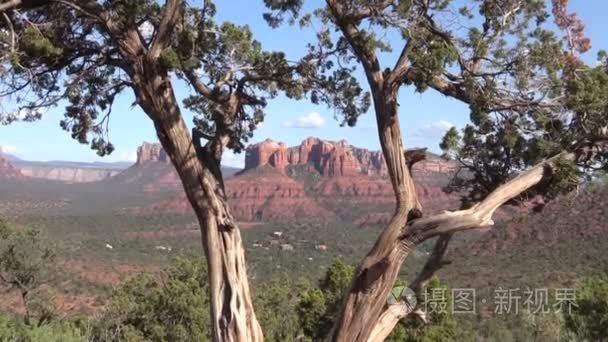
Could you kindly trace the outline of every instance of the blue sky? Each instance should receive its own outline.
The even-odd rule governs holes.
[[[110,157],[100,158],[86,145],[80,145],[58,126],[62,116],[62,108],[55,108],[46,113],[42,120],[34,123],[16,123],[9,126],[0,126],[0,144],[4,150],[27,160],[113,161],[134,159],[137,146],[143,141],[156,141],[152,123],[138,107],[131,107],[134,98],[130,92],[125,92],[115,101],[110,129],[110,137],[117,149]],[[316,106],[305,100],[296,101],[280,97],[271,101],[267,107],[265,123],[255,133],[253,143],[269,138],[292,145],[298,144],[307,137],[314,136],[331,140],[346,139],[354,145],[374,149],[379,149],[373,113],[369,113],[361,117],[356,128],[340,127],[331,110],[323,106]],[[403,88],[400,93],[400,115],[405,145],[409,147],[424,146],[436,151],[438,142],[443,132],[453,125],[462,128],[468,121],[468,107],[457,101],[446,98],[432,91],[421,94],[416,93],[410,88]],[[314,30],[303,30],[296,27],[269,28],[261,17],[264,9],[262,0],[230,0],[218,2],[218,20],[227,20],[250,25],[255,36],[267,50],[284,50],[290,58],[295,59],[303,54],[306,42],[313,41]],[[600,48],[608,48],[608,26],[604,21],[604,15],[608,10],[608,1],[571,0],[571,9],[577,12],[586,24],[586,31],[593,43],[593,50],[585,57],[591,62]],[[225,157],[225,164],[242,167],[244,155],[235,155],[228,153]],[[175,86],[178,97],[184,97],[190,92],[185,85],[180,84]],[[393,65],[389,54],[386,58],[387,65]],[[186,113],[186,120],[190,124],[192,114]],[[394,47],[398,48],[400,42],[394,41]]]

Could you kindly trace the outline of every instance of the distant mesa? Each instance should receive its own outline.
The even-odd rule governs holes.
[[[23,176],[20,170],[14,167],[5,157],[1,145],[0,148],[0,177],[7,178],[5,177],[14,178],[21,177]]]
[[[306,165],[326,177],[340,177],[357,176],[363,174],[385,175],[387,171],[383,156],[380,152],[367,150],[354,147],[344,140],[338,142],[326,141],[317,138],[311,137],[304,140],[299,146],[287,147],[285,143],[279,143],[268,139],[257,144],[251,145],[246,149],[245,164],[245,170],[253,169],[268,165],[282,171],[289,166]]]
[[[289,166],[305,165],[311,167],[324,177],[348,177],[364,175],[371,175],[386,176],[388,173],[383,154],[379,151],[371,151],[366,149],[354,147],[344,140],[337,142],[322,140],[318,138],[308,137],[299,146],[287,147],[283,142],[276,142],[269,139],[259,143],[249,146],[246,151],[245,164],[245,170],[255,169],[267,165],[277,169],[283,171]],[[454,170],[453,164],[435,157],[419,163],[416,167],[423,170],[446,173]]]
[[[245,152],[245,169],[230,178],[225,169],[226,193],[232,212],[238,220],[250,222],[254,221],[303,219],[327,221],[346,216],[355,216],[354,220],[362,225],[372,224],[385,220],[394,202],[393,190],[387,176],[387,168],[382,153],[352,146],[345,140],[336,142],[310,137],[297,146],[289,147],[284,143],[267,140],[249,146]],[[166,166],[168,159],[160,144],[144,143],[138,150],[137,162],[132,171],[135,178],[143,179],[142,175],[160,167],[167,168],[166,172],[151,179],[144,186],[145,192],[156,192],[171,187],[180,193],[172,199],[162,201],[145,208],[140,208],[141,212],[192,212],[183,192],[179,179],[171,167]],[[456,196],[445,194],[442,190],[454,168],[453,163],[441,159],[436,155],[428,153],[427,160],[419,162],[413,169],[421,201],[429,211],[453,207],[457,202]],[[372,208],[364,212],[359,212],[360,206]],[[332,207],[336,203],[341,203],[343,209]]]
[[[316,172],[325,177],[351,177],[365,175],[387,176],[388,172],[382,151],[371,151],[367,149],[352,146],[349,142],[342,140],[337,142],[324,140],[310,136],[298,146],[288,147],[284,142],[276,142],[270,139],[248,146],[245,153],[245,164],[244,171],[261,168],[267,166],[284,173],[288,167],[303,166],[309,171]],[[170,164],[170,159],[160,144],[145,142],[138,148],[136,166],[148,162],[159,162]],[[448,173],[454,170],[454,164],[441,159],[437,156],[429,153],[426,160],[416,164],[415,169],[443,173]]]
[[[164,149],[162,147],[160,143],[153,143],[145,142],[140,146],[138,147],[137,152],[137,158],[136,165],[139,165],[145,162],[152,161],[159,161],[170,165],[170,160]]]

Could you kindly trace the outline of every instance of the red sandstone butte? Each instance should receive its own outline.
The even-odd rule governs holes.
[[[170,160],[162,147],[159,143],[151,143],[145,142],[140,146],[138,147],[137,154],[137,160],[136,165],[139,165],[145,162],[152,161],[159,161],[165,163],[170,164]]]
[[[387,169],[381,152],[354,147],[346,141],[333,142],[310,137],[304,140],[299,146],[289,147],[284,143],[267,140],[248,146],[245,156],[245,169],[235,176],[226,180],[226,191],[232,212],[237,219],[247,221],[260,221],[272,219],[308,219],[327,220],[337,216],[329,208],[342,205],[355,208],[361,205],[386,208],[389,212],[394,200],[393,189],[387,177]],[[447,183],[449,175],[454,169],[454,165],[429,154],[430,159],[417,163],[413,172],[421,202],[427,211],[452,208],[458,199],[446,194],[440,189]],[[173,183],[180,193],[176,198],[158,203],[142,211],[190,212],[190,207],[181,190],[177,176],[172,172],[157,178],[155,182],[146,186],[147,191],[164,188],[164,184]],[[167,163],[167,157],[158,144],[144,144],[138,151],[138,165],[155,165],[148,162],[157,161]],[[369,223],[384,215],[367,211],[360,214],[362,220]]]

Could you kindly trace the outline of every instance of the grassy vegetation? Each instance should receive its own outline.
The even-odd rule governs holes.
[[[550,205],[541,213],[496,226],[489,233],[473,232],[457,235],[447,256],[453,262],[437,274],[452,288],[475,288],[479,311],[476,315],[453,317],[460,326],[476,333],[470,336],[461,335],[462,340],[486,341],[528,341],[536,336],[528,326],[559,324],[561,317],[530,317],[520,313],[516,315],[494,315],[493,301],[495,288],[541,288],[576,287],[581,276],[608,264],[608,256],[605,252],[608,233],[606,201],[608,188],[598,183],[576,197],[565,197]],[[134,204],[141,205],[149,200],[140,193],[127,194],[125,190],[113,196],[105,195],[92,200],[72,188],[50,182],[41,188],[22,188],[12,195],[20,200],[55,201],[65,195],[77,199],[51,209],[40,207],[23,212],[3,212],[16,227],[30,227],[41,230],[56,244],[60,264],[74,262],[79,267],[70,266],[49,280],[49,285],[66,296],[97,297],[89,305],[89,310],[98,311],[107,306],[113,295],[117,281],[142,270],[158,271],[177,255],[201,255],[200,234],[193,215],[162,214],[136,214],[124,208]],[[287,289],[277,287],[277,283],[291,284],[295,289],[314,284],[324,277],[337,258],[349,265],[355,265],[370,248],[380,232],[381,227],[360,227],[348,221],[349,217],[360,217],[364,210],[346,203],[333,203],[332,209],[342,208],[341,221],[324,223],[279,221],[265,222],[242,230],[253,286],[291,303],[284,310],[295,310],[296,300]],[[423,264],[433,243],[429,241],[416,249],[403,266],[401,275],[402,283],[412,278]],[[285,323],[275,322],[267,318],[269,325],[295,324],[292,318],[285,317]],[[58,325],[46,329],[63,331],[66,326]],[[122,265],[126,269],[120,277],[112,273],[120,273]],[[266,305],[278,307],[284,302]],[[10,184],[2,184],[3,189],[10,188]],[[54,333],[44,330],[41,334]],[[12,197],[4,193],[1,197]]]

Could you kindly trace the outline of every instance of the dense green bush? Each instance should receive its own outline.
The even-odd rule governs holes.
[[[172,262],[160,275],[140,274],[127,281],[115,291],[111,298],[111,302],[105,314],[95,327],[93,333],[93,339],[99,341],[200,341],[209,339],[211,332],[209,324],[210,320],[209,302],[207,295],[207,273],[200,257],[177,257]]]
[[[321,280],[318,288],[314,288],[310,289],[304,293],[297,309],[304,334],[309,338],[316,341],[324,338],[330,331],[334,318],[337,314],[344,292],[347,291],[354,271],[353,267],[344,263],[340,260],[336,260],[328,269],[325,275]]]
[[[25,323],[16,317],[0,314],[0,341],[104,341],[208,341],[211,335],[209,302],[207,296],[207,273],[202,258],[197,256],[181,256],[173,259],[171,263],[159,272],[138,274],[115,289],[109,299],[108,306],[100,317],[93,319],[51,320],[40,326]],[[353,267],[337,259],[326,271],[316,287],[305,280],[296,280],[286,275],[271,278],[254,284],[255,291],[254,304],[267,341],[322,341],[329,332],[354,271]],[[399,323],[389,337],[388,341],[423,342],[460,341],[518,341],[525,340],[550,341],[559,334],[561,321],[548,317],[536,317],[528,327],[523,320],[510,327],[497,320],[488,319],[481,322],[453,316],[450,309],[451,291],[445,283],[433,278],[418,296],[418,307],[426,309],[432,291],[444,291],[445,311],[427,313],[427,324],[415,317],[410,317]],[[593,340],[607,334],[606,327],[608,288],[608,278],[594,278],[585,281],[580,292],[579,309],[565,319],[574,338]],[[402,279],[397,285],[407,284]]]
[[[278,342],[301,341],[304,336],[298,313],[296,307],[302,299],[302,295],[310,289],[310,284],[305,281],[296,281],[286,276],[280,276],[255,286],[255,291],[254,304],[257,316],[263,329],[265,340],[271,342]]]
[[[48,292],[41,287],[51,281],[54,274],[55,256],[55,249],[51,242],[46,239],[39,230],[21,227],[18,228],[8,224],[0,218],[0,291],[19,293],[24,314],[23,319],[25,324],[41,326],[48,322],[53,316],[53,309]]]
[[[41,326],[26,325],[21,319],[5,314],[0,314],[0,341],[37,342],[78,342],[87,340],[85,333],[73,323],[65,321],[54,321]]]
[[[564,323],[567,330],[573,338],[578,340],[601,341],[605,340],[608,336],[608,273],[586,277],[578,288],[576,306],[573,306],[571,312],[564,313]]]
[[[411,317],[399,323],[390,336],[389,340],[394,341],[417,342],[432,342],[451,341],[456,340],[457,330],[457,324],[453,317],[450,306],[451,298],[451,290],[444,284],[440,282],[437,278],[432,278],[418,296],[417,301],[418,307],[427,309],[428,321],[426,324],[416,317]],[[432,295],[434,290],[445,295],[437,296]],[[437,309],[431,312],[430,307],[434,305]]]

